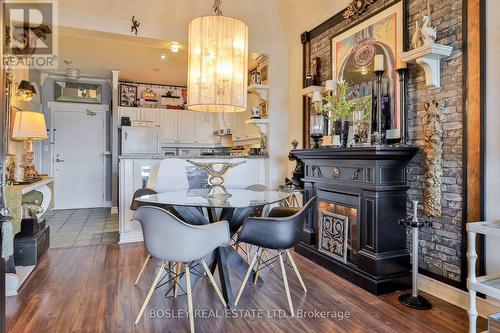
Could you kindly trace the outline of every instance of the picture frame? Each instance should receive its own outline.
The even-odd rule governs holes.
[[[403,5],[402,1],[398,1],[356,25],[331,37],[330,41],[331,53],[331,70],[332,78],[343,79],[348,82],[354,98],[366,96],[376,96],[376,76],[373,70],[375,54],[383,54],[385,72],[382,78],[382,101],[384,110],[382,114],[386,129],[386,139],[400,139],[402,132],[402,111],[400,106],[401,92],[399,88],[399,79],[396,69],[404,64],[398,57],[404,50],[404,26]],[[373,98],[373,110],[376,110],[376,98]],[[375,126],[374,120],[371,127]]]
[[[136,106],[137,102],[137,95],[138,87],[135,85],[130,84],[120,83],[119,96],[119,105],[122,106],[128,107],[132,107]]]
[[[100,84],[79,82],[61,81],[54,81],[54,100],[60,102],[86,103],[91,104],[102,104],[102,85]]]

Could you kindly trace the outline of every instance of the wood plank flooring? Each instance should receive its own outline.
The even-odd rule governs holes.
[[[50,249],[18,295],[7,299],[7,332],[23,332],[184,332],[189,330],[189,322],[184,312],[187,308],[186,296],[175,299],[165,299],[166,286],[156,290],[141,322],[136,327],[133,322],[153,279],[155,266],[149,263],[137,287],[133,283],[145,257],[145,252],[141,243],[122,245],[114,244],[72,248]],[[296,311],[308,311],[312,318],[298,318],[280,317],[289,312],[281,280],[270,271],[263,271],[264,285],[247,286],[238,305],[238,310],[227,315],[214,291],[205,280],[199,282],[193,291],[194,308],[200,312],[195,322],[197,332],[338,332],[468,332],[468,323],[466,311],[431,296],[429,296],[435,307],[428,311],[411,310],[398,303],[398,293],[376,297],[295,253],[295,259],[308,290],[305,294],[292,270],[288,274],[292,297]],[[235,275],[231,275],[233,291],[237,292],[241,282]],[[328,312],[329,318],[321,318],[314,314],[314,310]],[[486,321],[480,318],[478,327],[482,330],[486,329]],[[164,318],[151,318],[151,308]],[[179,314],[180,318],[165,318],[167,314]],[[349,318],[340,318],[350,312]],[[259,315],[258,309],[264,310]]]

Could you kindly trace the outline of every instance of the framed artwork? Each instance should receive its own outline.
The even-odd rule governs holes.
[[[128,107],[136,106],[137,96],[137,86],[135,85],[121,83],[120,85],[119,100],[120,98],[119,105],[122,106],[130,106]]]
[[[354,99],[367,96],[376,97],[376,76],[374,72],[374,56],[378,54],[384,55],[384,66],[385,72],[382,79],[382,116],[385,126],[387,139],[399,139],[401,135],[401,111],[400,104],[401,92],[399,88],[399,79],[396,70],[402,63],[399,59],[399,54],[404,51],[403,40],[404,28],[403,3],[400,1],[347,30],[331,38],[332,78],[343,79],[348,82]],[[376,98],[372,98],[372,109],[373,119],[375,119],[376,105]]]
[[[54,97],[55,101],[64,102],[88,103],[93,104],[102,104],[102,85],[98,84],[85,83],[77,82],[55,81],[54,84]]]

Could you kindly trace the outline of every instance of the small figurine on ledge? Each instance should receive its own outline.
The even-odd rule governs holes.
[[[427,13],[425,16],[422,12],[422,26],[420,29],[420,22],[418,19],[415,23],[415,30],[412,36],[411,45],[411,49],[416,49],[425,45],[433,45],[437,37],[437,29],[431,26],[431,10],[429,0],[427,2]]]

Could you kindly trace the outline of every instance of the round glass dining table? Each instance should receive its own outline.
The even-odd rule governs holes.
[[[195,190],[188,190],[174,191],[142,196],[135,199],[143,205],[166,206],[173,207],[186,222],[194,224],[203,224],[217,222],[219,218],[216,210],[222,208],[220,215],[225,219],[230,220],[235,211],[238,211],[238,218],[249,216],[255,208],[277,203],[286,200],[291,193],[276,191],[257,191],[241,189],[227,189],[225,195],[210,196],[207,189]],[[242,279],[248,268],[248,264],[231,245],[218,248],[210,258],[205,258],[207,263],[211,262],[212,270],[218,269],[221,285],[221,290],[229,309],[234,309],[234,298],[229,277],[228,267]],[[202,208],[206,208],[208,215],[208,221],[202,212]],[[197,278],[191,280],[192,288],[196,284]],[[185,280],[181,279],[181,287],[184,291]],[[262,283],[262,278],[258,276],[258,281]],[[202,276],[204,272],[200,272],[197,277]],[[248,281],[253,281],[252,275]]]
[[[208,196],[208,190],[202,189],[200,190],[187,190],[166,192],[139,197],[137,200],[143,203],[148,203],[156,205],[186,206],[191,207],[220,208],[245,208],[262,206],[279,202],[287,199],[291,194],[278,191],[258,191],[239,189],[227,189],[228,195]]]

